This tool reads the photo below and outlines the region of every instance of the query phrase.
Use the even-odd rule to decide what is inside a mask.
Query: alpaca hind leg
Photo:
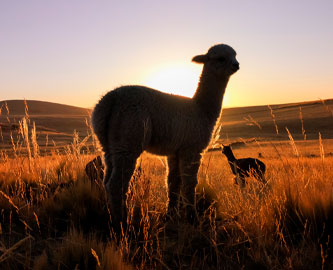
[[[134,172],[136,163],[137,155],[127,153],[112,155],[112,170],[110,179],[104,183],[110,207],[112,222],[116,231],[120,231],[121,223],[126,226],[127,217],[126,204],[126,196],[128,189],[130,180]],[[106,174],[109,174],[108,170]]]
[[[179,162],[180,170],[182,181],[182,186],[183,190],[182,191],[184,198],[184,202],[186,205],[185,209],[187,218],[189,222],[194,223],[198,222],[195,206],[195,189],[198,182],[197,177],[198,172],[200,165],[201,157],[200,153],[195,154],[191,153],[185,153],[180,156]]]
[[[104,185],[106,186],[108,182],[109,182],[111,178],[112,168],[112,158],[110,154],[108,153],[104,153],[105,170],[105,171],[103,179]]]
[[[245,177],[242,175],[238,174],[236,178],[238,183],[239,184],[241,188],[245,188],[246,184]]]
[[[238,176],[235,176],[234,179],[234,183],[235,185],[239,185],[238,178]]]
[[[178,157],[176,156],[169,156],[168,159],[168,175],[167,179],[168,189],[168,213],[169,217],[173,217],[178,214],[177,213],[179,209],[180,190],[181,186],[181,178],[179,168],[179,164]]]
[[[235,177],[234,178],[234,184],[237,185],[238,185],[242,188],[244,188],[246,183],[245,180],[244,176],[241,175],[237,173]]]
[[[246,184],[245,178],[241,176],[240,178],[239,176],[240,182],[240,184],[241,188],[245,188]]]

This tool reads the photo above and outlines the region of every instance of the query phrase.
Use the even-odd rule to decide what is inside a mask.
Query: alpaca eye
[[[218,60],[222,62],[225,61],[225,57],[219,57]]]

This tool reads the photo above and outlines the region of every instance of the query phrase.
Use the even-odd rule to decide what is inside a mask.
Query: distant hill
[[[53,115],[82,115],[87,116],[91,110],[84,108],[67,105],[49,102],[32,100],[26,100],[28,107],[28,113],[30,116]],[[6,113],[5,104],[6,102],[11,116],[18,115],[25,115],[25,100],[7,100],[5,101],[0,101],[0,109],[2,106],[2,113]]]
[[[303,139],[304,135],[302,132],[302,121],[304,131],[307,139],[318,139],[318,133],[320,132],[323,138],[333,138],[333,98],[328,100],[285,104],[267,106],[257,106],[233,108],[224,109],[222,113],[222,123],[221,138],[234,140],[240,138],[248,139],[253,137],[258,138],[274,140],[288,139],[287,127],[294,139]],[[278,130],[278,136],[277,134],[276,125]]]
[[[333,99],[328,99],[330,100],[294,103],[268,106],[255,106],[223,109],[221,121],[222,125],[220,136],[221,142],[234,142],[244,140],[281,140],[289,140],[286,128],[288,129],[295,140],[303,140],[305,135],[308,140],[315,139],[317,140],[320,132],[323,139],[333,139]],[[67,145],[73,141],[73,133],[75,129],[81,138],[87,136],[91,131],[89,127],[91,109],[77,107],[49,102],[31,100],[27,100],[29,119],[30,117],[30,125],[35,122],[41,146],[52,140],[58,145]],[[25,102],[22,100],[8,100],[6,101],[0,101],[0,107],[2,110],[0,117],[0,127],[4,135],[0,147],[11,147],[10,131],[19,129],[19,122],[25,114]],[[5,102],[9,109],[9,117],[5,106]]]
[[[0,149],[12,149],[12,137],[15,140],[19,140],[20,122],[24,116],[26,108],[25,103],[26,102],[28,108],[29,122],[29,130],[33,129],[33,123],[36,126],[37,140],[41,150],[46,148],[50,149],[55,147],[61,149],[73,143],[73,134],[75,130],[81,139],[89,135],[91,131],[89,125],[90,114],[91,110],[84,108],[49,102],[30,100],[9,100],[5,101],[0,101],[1,114],[0,115]],[[7,106],[9,111],[8,115]]]

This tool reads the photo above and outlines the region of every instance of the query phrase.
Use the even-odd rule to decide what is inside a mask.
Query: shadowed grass
[[[61,241],[48,243],[41,255],[37,256],[34,262],[34,270],[55,269],[53,270],[62,269],[94,269],[107,270],[112,269],[127,270],[134,269],[132,267],[122,261],[122,256],[110,242],[106,243],[99,240],[97,236],[92,234],[84,235],[81,231],[81,233],[74,229],[72,229]]]
[[[94,157],[81,154],[79,150],[82,146],[77,137],[66,155],[54,154],[46,158],[35,154],[28,157],[19,156],[15,159],[3,158],[0,164],[0,269],[218,269],[329,269],[332,265],[332,246],[331,242],[333,211],[332,183],[333,175],[333,158],[324,156],[325,141],[320,140],[317,159],[304,157],[302,148],[292,139],[291,144],[261,145],[259,149],[265,159],[268,168],[266,177],[270,185],[263,190],[261,185],[250,176],[246,189],[233,185],[233,176],[227,162],[220,153],[206,153],[199,174],[199,183],[196,189],[198,225],[194,226],[182,219],[183,208],[171,220],[166,218],[167,193],[164,181],[166,171],[163,159],[146,154],[140,159],[131,183],[127,203],[129,213],[127,230],[120,235],[114,234],[102,184],[96,181],[91,182],[84,172],[85,164]],[[239,151],[240,156],[251,147]],[[294,156],[295,148],[300,155]]]

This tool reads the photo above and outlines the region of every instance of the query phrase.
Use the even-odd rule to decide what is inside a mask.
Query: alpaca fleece
[[[230,76],[239,69],[239,64],[236,58],[236,53],[229,45],[219,44],[210,48],[206,54],[195,56],[191,61],[204,64],[198,87],[192,99],[164,93],[147,87],[132,85],[120,87],[109,92],[103,97],[95,107],[92,116],[92,125],[103,149],[106,168],[104,183],[110,206],[112,221],[116,224],[126,221],[126,212],[125,201],[130,179],[134,171],[137,159],[144,150],[154,154],[167,156],[168,164],[168,212],[171,216],[178,207],[179,196],[181,192],[187,205],[186,212],[189,219],[193,218],[195,201],[195,188],[197,184],[197,174],[201,159],[201,154],[208,145],[217,120],[220,114],[224,94]]]

